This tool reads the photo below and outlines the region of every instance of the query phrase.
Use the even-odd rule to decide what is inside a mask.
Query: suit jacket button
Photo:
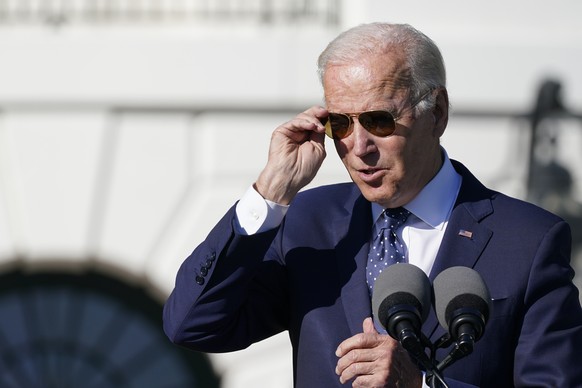
[[[208,273],[208,268],[204,266],[202,268],[201,266],[200,272],[202,276],[206,276]]]
[[[203,285],[205,281],[205,279],[204,278],[200,276],[196,276],[195,280],[198,285]]]

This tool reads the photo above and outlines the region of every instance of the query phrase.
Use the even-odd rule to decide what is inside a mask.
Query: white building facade
[[[442,143],[451,157],[463,161],[487,186],[527,199],[532,126],[530,118],[541,82],[549,78],[560,81],[566,114],[545,119],[547,146],[535,152],[541,162],[551,160],[569,172],[573,181],[567,198],[545,204],[567,211],[576,221],[581,200],[582,125],[578,113],[582,111],[582,32],[574,28],[582,8],[576,1],[540,2],[490,2],[480,10],[455,0],[445,10],[428,1],[401,6],[378,1],[274,1],[270,2],[196,1],[105,2],[80,0],[68,2],[0,2],[0,272],[7,280],[0,297],[0,312],[24,311],[22,321],[48,313],[47,324],[58,332],[90,336],[125,327],[113,315],[95,327],[81,323],[71,329],[58,314],[85,303],[99,306],[103,283],[89,290],[69,279],[76,275],[92,284],[95,276],[127,285],[111,288],[123,293],[139,292],[159,309],[171,291],[178,266],[257,176],[266,160],[271,130],[308,107],[323,102],[315,64],[318,54],[340,31],[362,22],[381,20],[410,23],[435,39],[441,48],[448,68],[452,116]],[[240,352],[194,359],[196,376],[217,375],[223,388],[262,387],[291,387],[291,354],[285,333]],[[66,363],[62,352],[46,350],[56,341],[40,325],[14,337],[11,349],[31,348],[29,356],[0,352],[0,363],[20,372],[28,367],[53,380]],[[123,345],[123,332],[118,337],[100,336],[86,342],[76,337],[86,350],[87,366],[78,369],[77,376],[94,375],[111,386],[131,386],[112,360],[104,361],[95,354]],[[329,141],[327,161],[311,186],[349,180]],[[138,365],[156,365],[154,345],[123,353],[118,359]],[[109,316],[108,308],[130,311],[112,300],[95,309],[98,317]],[[208,386],[203,377],[184,378],[185,386]],[[0,380],[18,386],[19,380],[8,372]],[[67,278],[67,289],[54,286],[63,276]],[[76,300],[76,290],[86,290],[87,299]],[[9,336],[13,326],[0,327],[0,335]],[[79,312],[80,321],[102,322]],[[49,364],[36,361],[34,355],[45,354]],[[176,367],[175,373],[187,375],[186,367]],[[38,365],[57,365],[49,373]],[[172,364],[173,354],[157,364]],[[129,313],[123,322],[140,321]],[[39,295],[20,302],[21,295]],[[57,306],[49,310],[34,305]],[[40,348],[35,338],[44,338]]]

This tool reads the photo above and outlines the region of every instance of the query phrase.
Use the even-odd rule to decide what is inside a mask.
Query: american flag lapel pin
[[[461,229],[458,234],[459,236],[466,237],[470,239],[472,238],[473,233],[470,231],[466,231],[468,230]]]

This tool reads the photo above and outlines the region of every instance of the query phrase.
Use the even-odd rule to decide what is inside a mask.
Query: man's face
[[[353,132],[345,138],[334,141],[337,151],[348,172],[367,200],[392,208],[404,205],[414,198],[439,170],[442,163],[439,139],[444,131],[443,121],[438,119],[442,114],[442,108],[437,115],[434,109],[429,110],[416,117],[413,109],[406,110],[412,102],[409,97],[408,88],[410,81],[410,75],[399,55],[381,55],[349,65],[332,65],[327,68],[323,82],[327,109],[332,112],[351,113],[372,110],[386,110],[392,112],[398,119],[394,133],[387,137],[377,137],[366,131],[354,117]]]

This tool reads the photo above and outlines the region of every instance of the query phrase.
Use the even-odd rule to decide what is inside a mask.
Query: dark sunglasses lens
[[[348,116],[342,114],[330,113],[326,127],[330,127],[331,137],[335,139],[341,139],[345,137],[349,134],[350,124],[350,120]]]
[[[361,125],[367,130],[371,133],[377,136],[383,137],[391,135],[395,129],[395,124],[394,117],[389,112],[383,111],[371,111],[369,112],[365,112],[361,114],[358,119]]]

